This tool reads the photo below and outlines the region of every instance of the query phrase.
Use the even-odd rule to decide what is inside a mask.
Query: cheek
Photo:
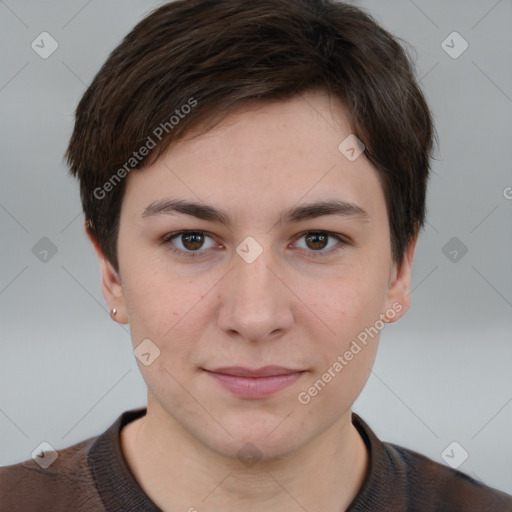
[[[317,414],[325,415],[327,410],[334,417],[350,408],[366,383],[375,359],[380,332],[383,325],[379,318],[383,302],[383,284],[368,278],[354,278],[355,273],[330,282],[327,289],[328,293],[310,295],[315,312],[323,323],[315,322],[316,327],[309,332],[309,338],[317,340],[315,351],[311,356],[314,370],[311,376],[301,388],[297,399],[300,404],[310,408],[305,413],[313,417]]]
[[[323,325],[326,333],[326,340],[325,345],[337,350],[341,349],[364,329],[373,326],[378,319],[385,301],[388,275],[386,266],[367,258],[356,263],[344,265],[333,269],[328,276],[316,276],[301,284],[298,293],[307,307],[318,320],[314,325]]]
[[[346,358],[346,351],[339,353],[340,359],[333,357],[331,363],[302,386],[297,396],[297,402],[305,415],[314,420],[321,417],[328,423],[337,419],[341,415],[351,408],[369,378],[375,357],[377,345],[377,338],[371,344],[361,348],[359,352],[352,355],[350,362]]]
[[[146,250],[130,251],[124,247],[123,259],[120,263],[123,273],[123,293],[128,314],[133,337],[153,337],[160,340],[172,332],[173,327],[179,322],[201,297],[201,291],[197,280],[190,277],[177,275],[159,249],[155,257],[155,251]]]
[[[200,276],[178,275],[167,265],[155,261],[152,265],[135,265],[126,267],[126,279],[123,286],[126,306],[129,317],[132,342],[135,349],[143,340],[150,339],[157,347],[161,354],[149,367],[138,363],[145,380],[153,386],[165,381],[171,388],[174,382],[169,373],[175,376],[179,381],[190,376],[184,374],[194,371],[194,354],[197,349],[198,341],[207,329],[212,317],[211,306],[212,295],[207,293],[219,279],[214,276],[204,275]]]

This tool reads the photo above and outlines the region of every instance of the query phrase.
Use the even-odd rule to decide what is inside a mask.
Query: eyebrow
[[[278,221],[280,223],[293,223],[328,215],[334,215],[349,218],[354,218],[365,221],[369,221],[371,216],[362,208],[356,204],[339,200],[328,200],[292,207],[287,209],[282,212]],[[180,214],[192,216],[203,220],[217,222],[231,227],[232,223],[228,214],[222,210],[208,205],[177,199],[163,199],[155,201],[145,208],[141,217],[144,219],[153,217]]]

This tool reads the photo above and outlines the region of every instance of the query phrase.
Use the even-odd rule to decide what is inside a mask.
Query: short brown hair
[[[161,6],[135,26],[104,63],[78,105],[74,130],[66,154],[71,174],[79,178],[82,204],[89,230],[97,239],[106,257],[118,271],[117,242],[121,204],[127,172],[147,166],[175,141],[203,122],[219,121],[244,102],[282,100],[314,88],[323,88],[338,98],[348,110],[353,132],[366,145],[365,153],[377,170],[384,192],[390,224],[393,261],[400,262],[409,243],[424,225],[426,193],[431,152],[435,136],[431,113],[414,75],[413,66],[398,39],[379,26],[370,15],[353,6],[332,0],[178,0]]]

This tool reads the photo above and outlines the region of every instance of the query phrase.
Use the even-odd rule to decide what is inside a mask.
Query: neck
[[[261,460],[246,468],[239,460],[224,456],[210,449],[182,429],[172,418],[164,425],[157,414],[152,415],[149,408],[145,416],[127,425],[121,432],[121,445],[123,453],[133,475],[143,490],[161,510],[180,510],[210,512],[222,509],[229,510],[242,509],[247,512],[265,511],[289,511],[320,510],[328,512],[339,512],[347,509],[361,487],[367,472],[369,458],[365,444],[351,421],[350,411],[327,430],[299,449],[286,457],[275,460]]]

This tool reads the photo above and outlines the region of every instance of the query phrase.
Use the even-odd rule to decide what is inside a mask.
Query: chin
[[[238,416],[235,423],[227,421],[223,423],[223,427],[230,433],[228,435],[224,429],[216,430],[222,438],[211,439],[203,439],[204,444],[221,455],[244,462],[245,457],[251,460],[271,461],[285,458],[307,442],[303,429],[301,432],[305,439],[299,439],[299,432],[294,432],[284,427],[283,417],[262,419],[262,412],[255,412],[242,419]]]
[[[241,470],[244,466],[250,468],[256,465],[256,463],[270,462],[284,459],[295,451],[297,447],[293,441],[280,439],[274,442],[270,441],[263,436],[257,440],[249,435],[245,439],[230,440],[226,443],[214,443],[214,446],[209,446],[212,450],[221,455],[237,462],[236,467]],[[241,462],[243,466],[239,466]]]

